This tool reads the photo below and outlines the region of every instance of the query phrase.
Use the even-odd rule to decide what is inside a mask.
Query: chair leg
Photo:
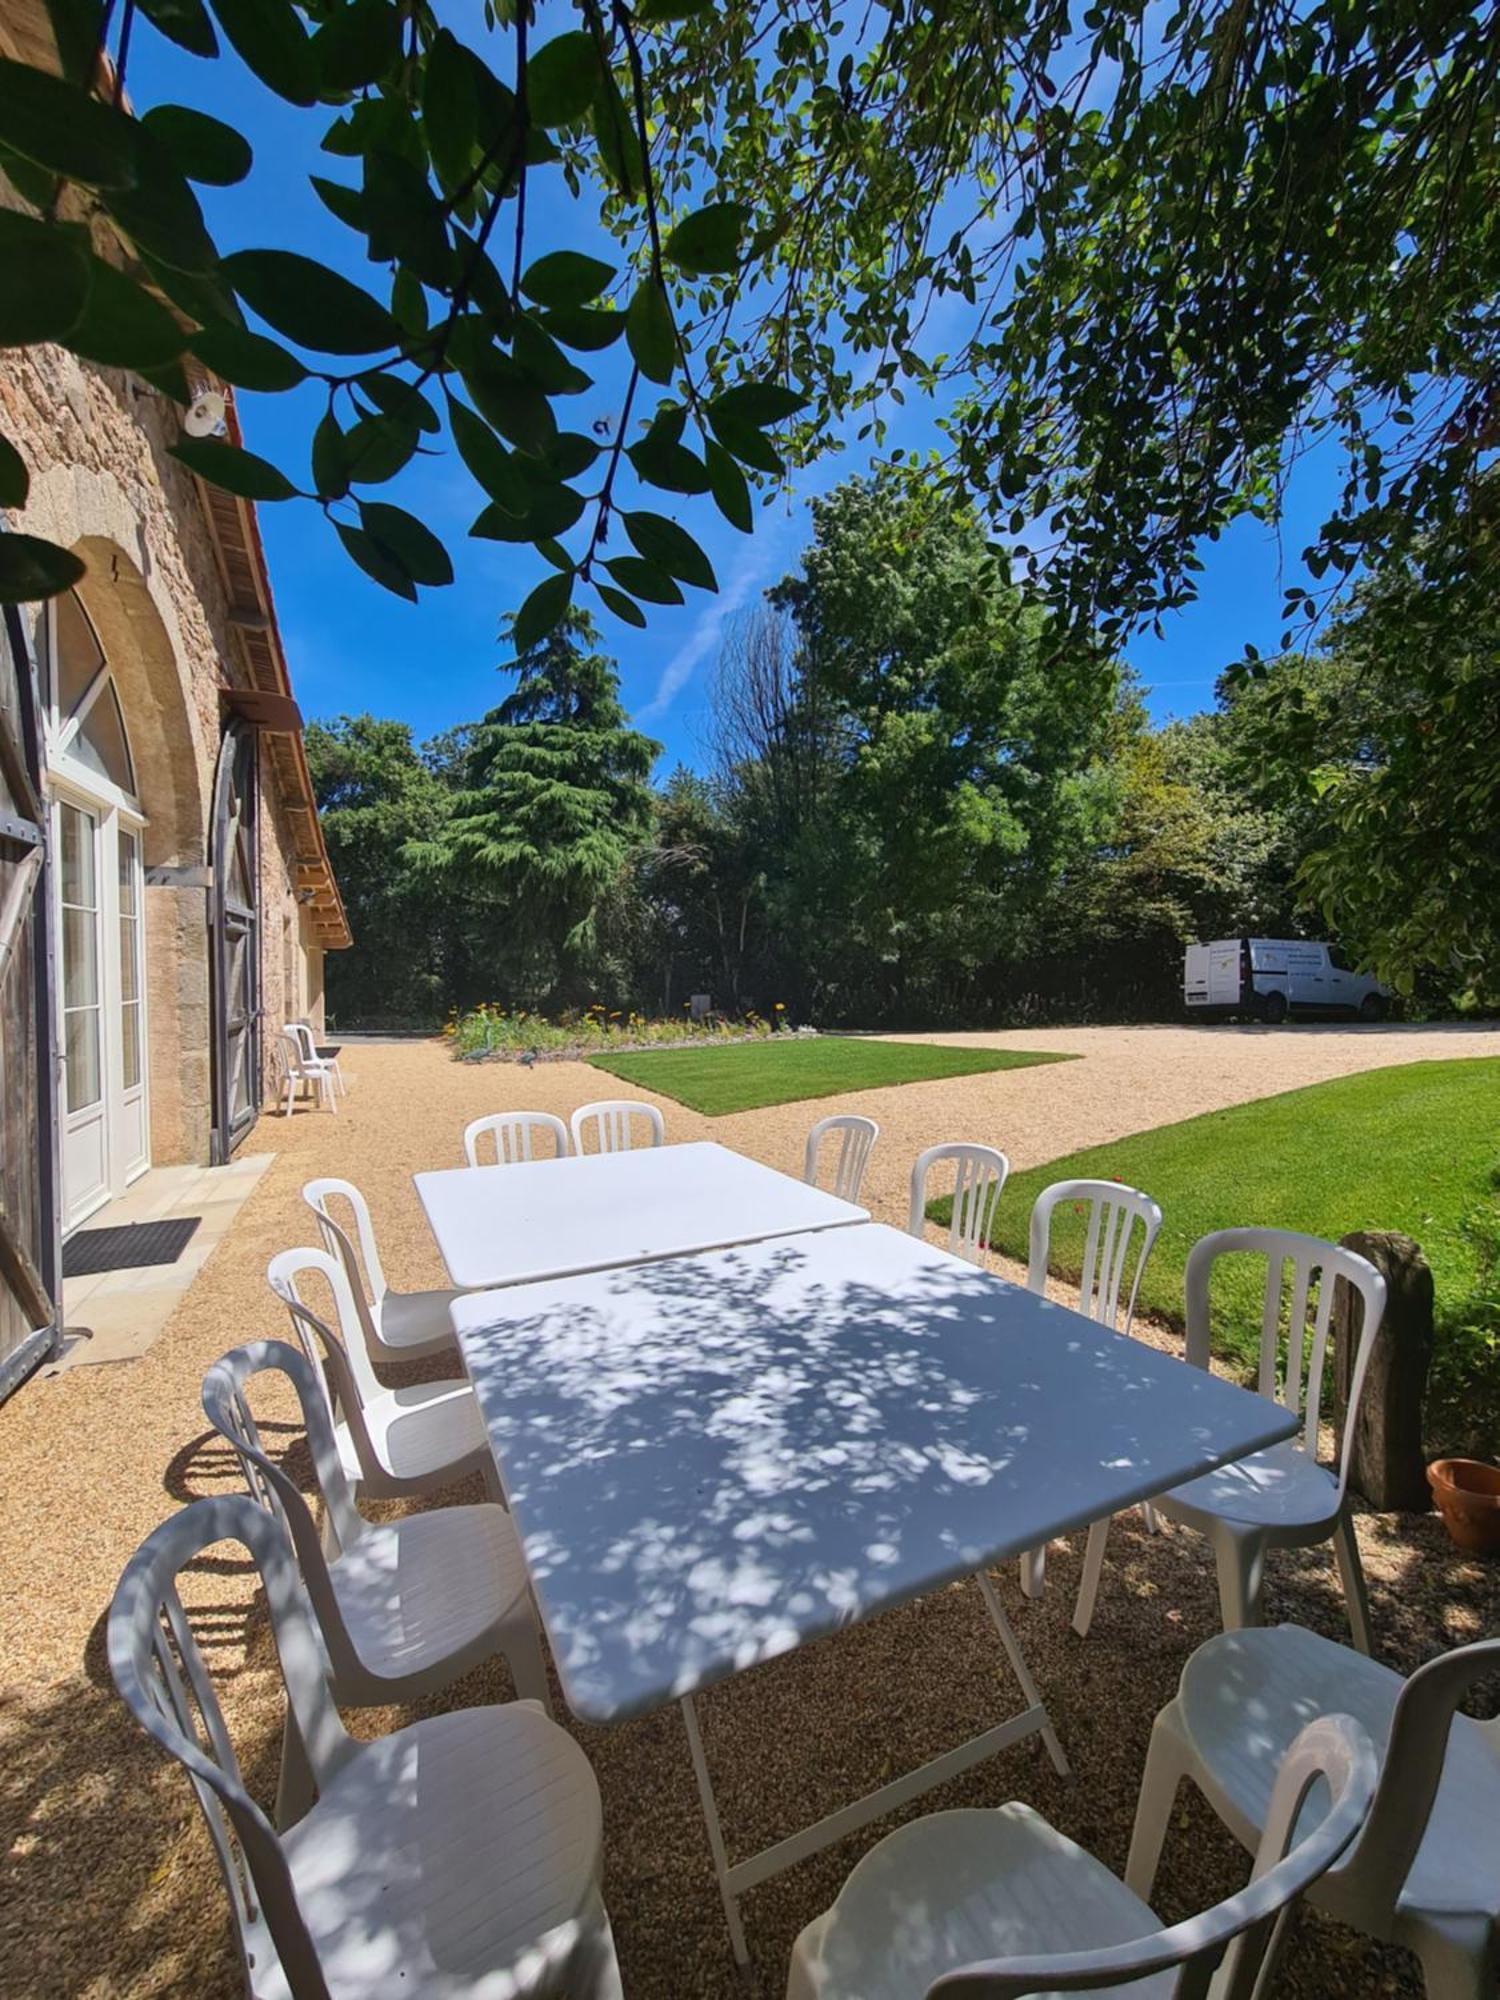
[[[1179,1785],[1192,1767],[1177,1721],[1175,1700],[1160,1712],[1154,1724],[1134,1822],[1124,1880],[1133,1893],[1149,1902],[1161,1855]]]
[[[1037,1599],[1041,1597],[1045,1588],[1046,1546],[1042,1545],[1034,1550],[1023,1553],[1019,1560],[1021,1590],[1028,1599]]]
[[[284,1722],[274,1822],[278,1830],[285,1830],[305,1816],[315,1801],[316,1789],[313,1772],[299,1731],[289,1707]]]
[[[1413,1943],[1421,1964],[1428,2000],[1493,2000],[1500,1973],[1500,1935],[1494,1925],[1481,1919],[1468,1922],[1460,1918],[1427,1919],[1421,1937]]]
[[[536,1701],[550,1717],[553,1713],[550,1689],[541,1643],[540,1633],[528,1592],[521,1610],[502,1634],[501,1648],[509,1665],[518,1699]]]
[[[1373,1656],[1372,1632],[1367,1592],[1352,1518],[1344,1511],[1334,1529],[1332,1539],[1355,1646],[1364,1655]]]
[[[1110,1524],[1109,1516],[1090,1525],[1086,1548],[1083,1573],[1072,1622],[1074,1631],[1081,1637],[1086,1637],[1090,1629],[1100,1580]]]
[[[1210,1534],[1216,1560],[1222,1627],[1227,1631],[1259,1626],[1262,1622],[1261,1599],[1266,1542],[1263,1534],[1232,1531],[1225,1523]]]

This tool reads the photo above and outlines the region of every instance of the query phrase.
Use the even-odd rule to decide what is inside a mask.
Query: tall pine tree
[[[555,1004],[579,998],[589,978],[596,939],[596,913],[652,824],[649,776],[660,745],[628,726],[614,663],[597,649],[599,634],[587,613],[572,611],[551,634],[519,654],[510,669],[518,678],[514,691],[472,729],[465,782],[439,838],[423,856],[453,883],[482,894],[494,913],[499,953],[509,988],[493,997],[514,1004]]]

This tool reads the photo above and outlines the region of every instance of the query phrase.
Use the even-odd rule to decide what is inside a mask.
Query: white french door
[[[65,1228],[71,1228],[129,1184],[149,1163],[149,1114],[147,1098],[140,830],[118,807],[62,793],[55,800],[54,837],[58,854],[61,1044],[64,1061],[63,1191]]]

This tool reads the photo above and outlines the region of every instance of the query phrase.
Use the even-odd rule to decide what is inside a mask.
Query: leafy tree
[[[307,726],[305,745],[324,834],[357,943],[353,952],[331,954],[327,968],[328,1003],[336,1019],[359,1022],[432,1020],[441,1016],[456,975],[456,911],[435,906],[427,885],[406,858],[410,843],[436,840],[451,808],[451,792],[413,745],[408,724],[362,715]]]
[[[551,996],[565,998],[587,975],[596,938],[595,913],[652,823],[649,774],[661,746],[627,726],[613,663],[596,650],[598,633],[588,614],[569,610],[556,630],[517,649],[515,691],[470,730],[465,783],[436,839],[412,847],[413,857],[444,883],[483,898],[490,912],[507,992],[532,1004]]]

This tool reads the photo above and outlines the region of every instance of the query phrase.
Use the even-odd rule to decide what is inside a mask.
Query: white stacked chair
[[[457,1350],[448,1309],[459,1292],[443,1288],[410,1292],[395,1291],[387,1282],[368,1206],[360,1190],[344,1180],[324,1177],[305,1183],[302,1196],[316,1216],[325,1249],[341,1262],[372,1360],[379,1365],[434,1357]],[[334,1204],[341,1201],[348,1205],[355,1236],[339,1221]]]
[[[1110,1871],[1023,1804],[937,1813],[902,1826],[879,1842],[855,1867],[832,1907],[804,1930],[793,1945],[787,2000],[1017,2000],[1019,1996],[1109,1988],[1111,1994],[1139,1993],[1141,2000],[1251,2000],[1264,1992],[1267,1947],[1278,1917],[1350,1848],[1369,1809],[1375,1778],[1374,1750],[1359,1724],[1335,1716],[1312,1723],[1282,1758],[1252,1880],[1246,1888],[1202,1914],[1169,1928]],[[1306,1831],[1298,1823],[1315,1787],[1326,1786],[1330,1801]]]
[[[491,1114],[474,1120],[464,1129],[463,1142],[467,1164],[472,1168],[488,1163],[482,1157],[484,1140],[491,1140],[496,1164],[503,1165],[552,1156],[559,1158],[568,1157],[572,1150],[568,1130],[560,1118],[546,1112],[522,1111]],[[535,1151],[536,1135],[544,1135],[551,1143],[551,1153]]]
[[[364,1743],[347,1734],[330,1692],[325,1653],[281,1526],[248,1496],[223,1496],[183,1507],[146,1540],[122,1575],[107,1619],[110,1667],[120,1695],[147,1735],[187,1770],[221,1865],[251,2000],[612,2000],[622,1993],[607,1914],[601,1899],[602,1809],[596,1782],[583,1751],[531,1702],[457,1709]],[[176,1584],[178,1575],[214,1543],[241,1542],[261,1572],[293,1729],[305,1748],[317,1800],[295,1826],[279,1834],[250,1794]]]
[[[1348,1498],[1348,1469],[1368,1362],[1386,1305],[1386,1282],[1366,1259],[1322,1239],[1273,1229],[1249,1228],[1218,1231],[1201,1239],[1190,1252],[1185,1273],[1186,1360],[1206,1370],[1211,1357],[1210,1282],[1214,1263],[1225,1254],[1247,1253],[1266,1259],[1258,1390],[1304,1418],[1300,1438],[1264,1449],[1161,1495],[1153,1502],[1159,1514],[1204,1532],[1215,1552],[1224,1630],[1260,1624],[1264,1557],[1270,1547],[1306,1547],[1332,1540],[1356,1646],[1367,1655],[1372,1649],[1368,1605]],[[1342,1278],[1362,1301],[1362,1323],[1336,1468],[1318,1462],[1320,1412],[1331,1353],[1330,1326],[1335,1284]],[[1074,1619],[1074,1630],[1086,1636],[1091,1621],[1107,1523],[1095,1523]],[[1291,1274],[1284,1371],[1280,1363],[1286,1270]]]
[[[1029,1233],[1028,1289],[1042,1296],[1046,1291],[1053,1216],[1060,1205],[1088,1208],[1080,1272],[1078,1309],[1090,1319],[1130,1335],[1141,1278],[1162,1225],[1162,1211],[1151,1197],[1116,1181],[1081,1179],[1054,1183],[1043,1189],[1033,1205]],[[1044,1588],[1046,1550],[1040,1549],[1021,1557],[1021,1583],[1026,1596],[1038,1597]],[[1086,1561],[1102,1564],[1108,1521],[1091,1530]],[[1148,1527],[1154,1531],[1155,1521],[1149,1502],[1142,1505]],[[1130,1275],[1128,1292],[1124,1289],[1127,1271]]]
[[[297,1094],[303,1090],[316,1091],[323,1107],[337,1115],[338,1110],[333,1066],[313,1053],[310,1031],[304,1043],[303,1032],[295,1025],[286,1025],[281,1030],[284,1079],[283,1088],[283,1115],[290,1117]]]
[[[849,1114],[826,1117],[813,1125],[809,1132],[806,1147],[803,1178],[808,1185],[817,1186],[819,1182],[819,1155],[824,1142],[839,1138],[831,1191],[837,1198],[858,1204],[871,1151],[879,1133],[878,1123],[867,1117]]]
[[[1500,1670],[1500,1637],[1439,1655],[1406,1680],[1358,1653],[1295,1625],[1220,1634],[1197,1649],[1183,1671],[1178,1694],[1156,1719],[1125,1877],[1134,1892],[1149,1898],[1179,1783],[1190,1778],[1240,1843],[1253,1852],[1270,1818],[1272,1767],[1308,1717],[1333,1711],[1354,1716],[1370,1736],[1383,1763],[1371,1811],[1357,1842],[1310,1891],[1310,1899],[1328,1914],[1377,1939],[1412,1951],[1422,1963],[1428,2000],[1492,2000],[1500,1981],[1500,1721],[1479,1722],[1455,1711],[1477,1681]]]
[[[928,1175],[939,1162],[953,1161],[956,1170],[952,1213],[945,1246],[949,1252],[983,1268],[997,1203],[1009,1173],[1008,1157],[994,1148],[964,1141],[936,1145],[919,1154],[912,1168],[908,1225],[909,1233],[924,1241]]]
[[[347,1083],[343,1076],[339,1056],[335,1053],[320,1055],[311,1024],[303,1019],[288,1024],[289,1028],[297,1035],[305,1058],[312,1062],[324,1064],[331,1073],[337,1094],[347,1097]]]
[[[405,1498],[429,1493],[477,1471],[496,1492],[497,1476],[479,1409],[469,1382],[454,1378],[388,1389],[377,1378],[342,1264],[322,1250],[301,1248],[280,1253],[267,1265],[270,1287],[287,1307],[298,1341],[318,1374],[333,1423],[340,1464],[348,1481],[377,1498]],[[298,1282],[311,1274],[326,1280],[340,1329],[337,1335],[302,1299]]]
[[[644,1121],[649,1131],[648,1146],[659,1147],[665,1143],[664,1117],[657,1107],[639,1100],[600,1100],[583,1105],[573,1113],[570,1122],[574,1152],[582,1156],[588,1150],[584,1140],[592,1128],[595,1151],[600,1153],[630,1150],[635,1146],[634,1129],[636,1119]]]

